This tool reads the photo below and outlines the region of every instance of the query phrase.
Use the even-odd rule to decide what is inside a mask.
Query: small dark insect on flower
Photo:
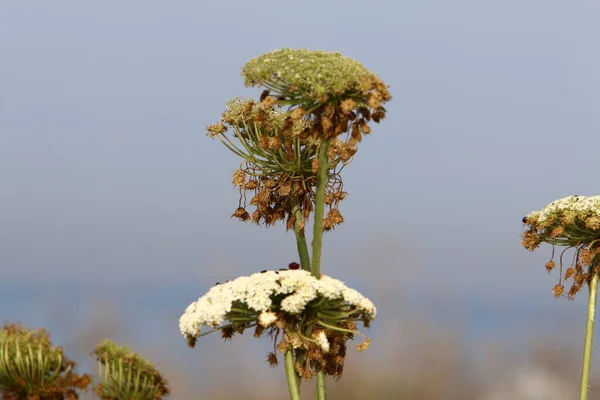
[[[528,221],[527,217],[523,217],[522,221],[523,223],[527,223],[527,219]]]
[[[218,282],[214,284],[216,285],[214,286],[220,285],[220,283]]]
[[[301,267],[300,266],[298,263],[294,262],[293,262],[289,264],[289,269],[292,270],[297,270]]]
[[[265,273],[269,270],[262,270],[261,273]]]
[[[265,90],[261,93],[260,98],[261,103],[265,98],[269,96],[270,92],[268,90]]]

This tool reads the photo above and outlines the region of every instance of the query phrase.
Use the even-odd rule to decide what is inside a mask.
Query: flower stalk
[[[294,358],[294,353],[292,348],[289,348],[285,354],[285,367],[288,386],[291,400],[300,400],[300,381],[299,377],[296,372],[294,366],[295,365]]]
[[[583,356],[582,367],[580,391],[580,400],[588,400],[589,381],[591,366],[594,331],[596,306],[598,290],[598,285],[600,278],[600,272],[596,271],[592,275],[589,285],[589,291],[588,306]]]
[[[325,192],[325,188],[328,178],[328,160],[327,153],[329,146],[329,140],[322,140],[318,158],[319,166],[317,177],[317,184],[315,198],[314,223],[312,247],[312,262],[311,271],[312,275],[318,278],[320,274],[320,270],[322,250],[323,226]]]

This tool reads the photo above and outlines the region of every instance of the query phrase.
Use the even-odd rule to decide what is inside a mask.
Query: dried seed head
[[[361,343],[356,346],[358,351],[363,351],[367,349],[370,345],[371,344],[371,340],[372,339],[368,338]]]
[[[573,301],[576,295],[580,290],[581,288],[581,286],[576,284],[573,284],[570,289],[568,293],[568,299]]]
[[[534,251],[541,243],[541,241],[538,235],[537,236],[534,232],[528,231],[522,235],[522,246],[531,251]]]
[[[290,184],[288,183],[281,185],[278,189],[278,194],[283,197],[288,196],[291,192],[292,188]]]
[[[304,115],[304,111],[302,108],[298,107],[299,108],[295,108],[293,112],[292,112],[290,116],[291,120],[295,122],[300,120]]]
[[[255,179],[250,179],[245,183],[244,188],[246,190],[253,190],[257,189],[258,185],[258,181],[254,180]]]
[[[552,237],[557,237],[563,235],[565,231],[564,228],[564,226],[560,225],[553,229],[550,235]]]
[[[276,101],[275,97],[268,95],[261,101],[260,105],[262,109],[271,109],[275,105]]]
[[[250,216],[248,212],[243,207],[239,207],[232,215],[232,217],[235,217],[241,220],[242,221],[248,221],[250,218]]]
[[[207,126],[208,136],[210,137],[214,137],[220,134],[222,134],[226,133],[228,129],[227,128],[223,123],[218,123]]]
[[[276,367],[278,364],[278,360],[276,354],[272,352],[269,352],[267,356],[267,361],[271,367]]]
[[[585,248],[580,250],[579,255],[579,261],[584,265],[591,265],[593,261],[595,254],[589,249]]]
[[[245,173],[242,169],[238,169],[234,171],[232,178],[232,183],[236,186],[243,186],[245,182]]]
[[[555,262],[551,260],[545,264],[546,269],[548,272],[549,273],[555,268],[556,264]]]
[[[349,114],[353,112],[357,105],[357,104],[354,100],[350,99],[346,99],[340,104],[340,108],[343,114]]]
[[[564,286],[560,284],[556,284],[558,285],[555,285],[552,291],[555,297],[557,298],[561,297],[564,292]]]
[[[585,221],[585,226],[590,229],[594,230],[598,230],[596,229],[600,228],[600,217],[596,216],[590,216],[592,217],[588,217]]]
[[[565,271],[564,280],[567,280],[573,277],[574,277],[576,272],[574,267],[570,267]]]

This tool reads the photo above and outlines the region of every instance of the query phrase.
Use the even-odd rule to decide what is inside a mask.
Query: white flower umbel
[[[600,238],[600,196],[587,197],[583,196],[569,196],[552,202],[540,210],[529,213],[522,221],[529,227],[523,237],[523,245],[530,250],[534,250],[540,243],[545,242],[559,246],[576,247],[591,244]]]
[[[600,196],[594,196],[590,197],[582,196],[569,196],[555,201],[549,204],[541,210],[530,213],[526,218],[535,221],[539,224],[543,224],[550,220],[560,218],[565,214],[569,215],[571,214],[584,220],[587,218],[592,217],[600,218]]]
[[[205,325],[213,329],[220,327],[225,321],[232,322],[229,317],[234,313],[239,318],[240,309],[247,319],[248,324],[251,320],[258,321],[263,326],[268,326],[274,323],[273,319],[279,313],[294,315],[302,314],[308,306],[317,312],[322,309],[329,311],[333,309],[343,310],[345,320],[373,320],[376,315],[376,309],[373,303],[357,291],[346,286],[343,282],[327,276],[317,279],[305,270],[282,270],[278,271],[268,271],[238,278],[232,281],[214,286],[203,296],[188,307],[180,319],[180,330],[185,337],[199,337],[201,332],[201,326]]]

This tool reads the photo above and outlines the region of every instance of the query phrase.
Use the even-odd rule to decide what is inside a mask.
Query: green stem
[[[318,278],[320,274],[320,268],[322,249],[323,225],[325,192],[325,188],[328,177],[329,164],[327,156],[327,152],[329,145],[329,140],[322,139],[319,154],[319,168],[317,178],[317,184],[315,198],[315,207],[314,226],[312,246],[312,264],[311,269],[312,275]]]
[[[299,380],[296,372],[294,366],[294,362],[293,349],[290,348],[285,354],[285,366],[288,385],[291,400],[300,400],[300,395]]]
[[[326,395],[326,377],[324,372],[323,371],[319,371],[317,375],[317,390],[315,394],[315,400],[326,400],[327,396]]]
[[[297,245],[298,252],[302,269],[307,271],[311,271],[310,259],[307,242],[305,234],[304,228],[300,229],[300,223],[303,218],[301,209],[299,204],[294,204],[292,211],[294,214],[295,220],[294,225],[294,229]],[[296,185],[294,182],[293,190],[296,190]]]
[[[594,328],[596,303],[598,290],[598,285],[600,276],[600,272],[594,271],[589,284],[589,288],[588,311],[587,315],[585,336],[583,357],[581,377],[580,400],[588,400],[589,379],[591,364]],[[591,269],[595,269],[594,265]]]

